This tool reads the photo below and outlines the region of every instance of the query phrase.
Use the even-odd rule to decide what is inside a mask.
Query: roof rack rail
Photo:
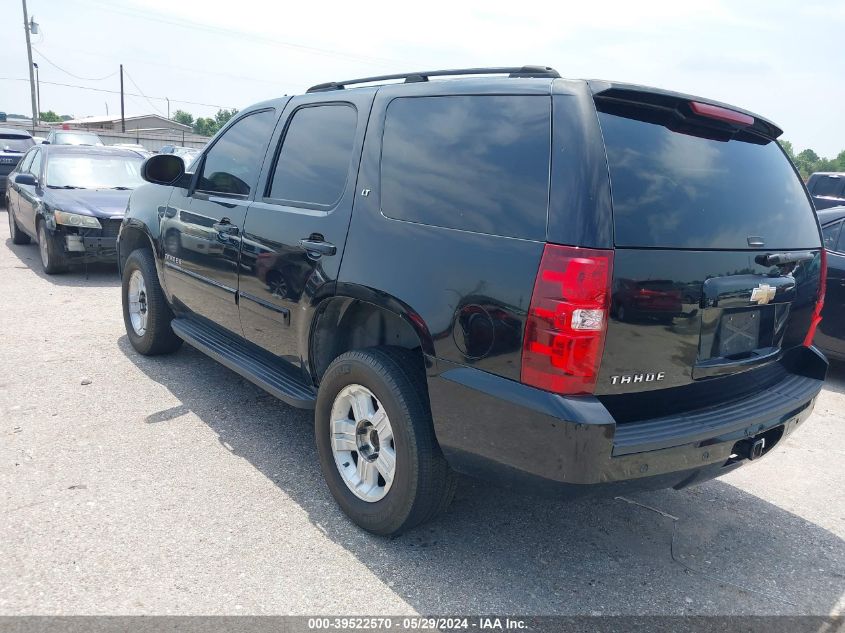
[[[392,80],[405,79],[404,83],[427,82],[429,77],[446,76],[506,74],[511,78],[560,78],[560,74],[553,68],[546,66],[535,66],[528,65],[520,67],[503,67],[481,68],[453,69],[414,72],[368,77],[364,78],[318,84],[309,88],[307,93],[337,90],[343,89],[347,86],[358,84],[371,83]]]

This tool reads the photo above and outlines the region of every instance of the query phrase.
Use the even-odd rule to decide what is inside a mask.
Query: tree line
[[[813,172],[845,172],[845,150],[840,151],[836,157],[831,159],[819,156],[814,150],[808,148],[803,150],[796,155],[792,143],[783,139],[780,143],[784,150],[795,165],[805,182]]]
[[[238,113],[238,109],[221,109],[212,117],[199,117],[195,119],[191,113],[181,110],[176,110],[173,114],[171,118],[175,122],[190,126],[196,134],[207,136],[212,136],[228,122],[232,117]]]

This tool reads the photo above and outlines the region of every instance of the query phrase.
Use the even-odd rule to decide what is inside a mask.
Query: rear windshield
[[[678,132],[656,123],[600,110],[599,117],[606,148],[611,180],[616,246],[631,247],[746,249],[753,247],[768,249],[819,248],[820,239],[813,212],[799,178],[776,142],[745,134],[744,139],[717,140],[705,131]]]
[[[11,135],[7,134],[4,135],[0,134],[0,151],[5,152],[24,152],[26,151],[35,144],[32,138],[28,136]]]
[[[96,134],[90,133],[65,132],[55,134],[55,144],[84,145],[104,145],[100,139]]]

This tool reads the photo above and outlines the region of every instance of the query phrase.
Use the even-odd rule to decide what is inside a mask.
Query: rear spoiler
[[[675,113],[682,118],[699,118],[699,114],[693,111],[692,104],[704,105],[734,113],[739,117],[750,118],[752,122],[741,126],[745,129],[773,140],[782,135],[783,130],[772,122],[754,113],[723,103],[690,95],[637,85],[591,79],[588,83],[595,99],[599,101],[616,102],[622,104],[638,105]],[[719,117],[711,117],[715,120],[721,120],[723,125],[730,127],[730,123]]]

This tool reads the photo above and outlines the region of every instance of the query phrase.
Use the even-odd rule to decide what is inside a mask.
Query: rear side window
[[[824,176],[820,176],[814,185],[812,193],[817,196],[835,196],[840,193],[844,180],[838,177]]]
[[[272,133],[276,118],[273,110],[265,110],[245,116],[228,128],[206,154],[197,188],[201,191],[247,197],[255,183],[265,152],[268,140]]]
[[[490,234],[544,240],[548,203],[550,132],[550,98],[541,96],[445,96],[395,99],[387,107],[381,163],[381,205],[384,216],[425,224]]]
[[[823,236],[824,247],[829,250],[839,250],[837,243],[843,223],[842,221],[838,221],[823,228],[822,232]],[[840,238],[839,240],[840,244],[842,241]]]
[[[340,198],[345,188],[350,165],[357,123],[357,112],[352,106],[342,104],[303,107],[294,113],[284,138],[275,169],[270,191],[270,197],[295,203],[323,206],[333,206]]]
[[[610,171],[616,246],[636,247],[747,249],[760,238],[764,248],[819,248],[819,236],[814,214],[798,176],[776,142],[747,135],[743,139],[721,140],[673,131],[659,123],[630,118],[637,115],[626,112],[625,116],[601,110],[599,115]]]

